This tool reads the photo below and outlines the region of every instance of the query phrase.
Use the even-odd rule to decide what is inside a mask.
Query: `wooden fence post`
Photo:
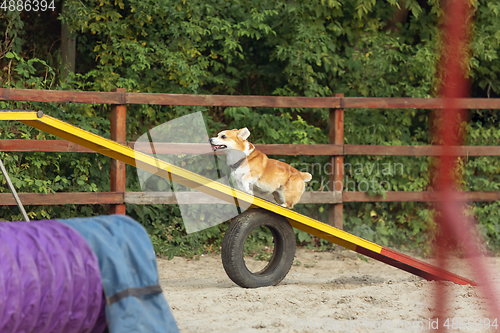
[[[122,143],[126,143],[126,107],[125,100],[123,100],[123,104],[115,104],[111,105],[111,114],[110,125],[111,129],[110,138],[115,141]],[[125,186],[126,178],[126,164],[115,159],[111,159],[110,182],[110,191],[123,193],[123,199],[126,190]],[[122,204],[114,204],[110,205],[110,214],[119,214],[126,215],[126,206],[123,202]],[[112,90],[114,92],[124,93],[127,91],[123,88],[117,88]]]
[[[337,108],[335,109],[330,109],[329,126],[329,144],[344,145],[344,112],[343,108]],[[343,179],[344,175],[343,164],[344,158],[342,154],[341,156],[331,156],[330,161],[331,166],[330,170],[329,179],[330,190],[334,196],[336,191],[343,192]],[[328,213],[328,223],[336,228],[343,229],[343,202],[336,204],[330,204]],[[343,94],[335,94],[335,97],[343,98]],[[343,104],[341,100],[341,107]],[[343,154],[344,149],[342,149]]]

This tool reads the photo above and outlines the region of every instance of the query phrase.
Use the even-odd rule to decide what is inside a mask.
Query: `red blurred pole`
[[[464,49],[466,37],[465,33],[467,9],[466,0],[444,0],[445,22],[444,40],[445,45],[441,60],[443,67],[443,79],[441,93],[444,98],[451,98],[447,101],[448,107],[435,118],[439,123],[438,127],[438,139],[441,139],[442,149],[442,156],[440,157],[436,182],[436,190],[445,192],[452,191],[456,180],[453,176],[457,154],[443,154],[447,151],[454,150],[453,146],[462,145],[462,138],[458,136],[460,123],[457,118],[463,119],[464,110],[458,109],[453,98],[463,97],[467,96],[467,83],[462,69],[460,49]],[[437,266],[446,270],[446,248],[449,244],[448,218],[444,214],[445,201],[437,204],[437,223],[440,228],[436,241]],[[435,312],[434,317],[442,320],[447,317],[445,311],[447,300],[447,296],[444,284],[438,282],[435,291]],[[437,331],[441,333],[444,329],[441,323]],[[442,199],[446,200],[449,196],[443,193]]]
[[[436,118],[439,122],[438,130],[438,137],[442,143],[442,155],[439,161],[438,173],[436,181],[436,188],[441,194],[441,201],[436,206],[438,215],[437,220],[440,230],[437,240],[436,252],[438,266],[445,269],[446,263],[446,246],[459,244],[463,245],[468,259],[477,277],[478,284],[482,288],[492,315],[496,316],[500,314],[498,305],[494,299],[492,285],[485,265],[478,251],[476,242],[472,239],[470,230],[473,226],[470,220],[464,217],[464,206],[455,200],[454,192],[458,183],[455,174],[455,169],[458,153],[453,147],[463,145],[463,138],[460,129],[460,123],[466,120],[466,113],[463,109],[459,109],[455,98],[466,97],[469,89],[465,71],[465,62],[468,43],[468,23],[469,7],[466,0],[449,0],[444,3],[445,19],[444,35],[445,43],[444,52],[442,56],[443,64],[443,81],[441,91],[442,95],[447,101],[448,107]],[[446,293],[444,284],[438,283],[436,287],[436,301],[435,318],[445,318]],[[444,331],[440,320],[439,332]]]

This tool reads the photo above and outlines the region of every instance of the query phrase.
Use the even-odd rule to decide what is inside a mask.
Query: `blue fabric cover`
[[[103,289],[107,299],[119,292],[131,288],[142,288],[159,285],[156,256],[147,232],[142,226],[131,218],[123,215],[112,215],[89,218],[76,218],[59,221],[76,229],[86,240],[98,258],[101,275]],[[144,332],[153,333],[178,332],[178,328],[168,305],[162,293],[146,294],[148,295],[126,297],[111,305],[106,305],[106,319],[110,333],[140,333]]]

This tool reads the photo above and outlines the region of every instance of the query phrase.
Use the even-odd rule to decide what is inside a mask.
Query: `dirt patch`
[[[347,250],[333,253],[320,253],[299,249],[295,257],[296,262],[287,276],[278,286],[255,289],[243,289],[232,282],[225,273],[219,256],[211,255],[192,260],[176,257],[171,260],[158,259],[160,282],[181,332],[376,332],[420,332],[428,330],[429,320],[433,315],[434,304],[433,300],[434,288],[437,282],[430,282],[374,260],[363,261],[353,252]],[[492,318],[486,311],[486,305],[479,288],[446,283],[449,297],[447,317],[461,319],[479,319]],[[449,265],[452,272],[473,278],[465,260],[456,259]],[[488,265],[496,286],[500,285],[500,258],[488,258]],[[469,329],[453,330],[449,321],[451,332],[482,332],[487,330]],[[444,324],[442,317],[439,324]]]

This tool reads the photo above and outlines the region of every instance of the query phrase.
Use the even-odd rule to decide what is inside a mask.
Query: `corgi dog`
[[[268,156],[257,150],[253,144],[247,141],[250,131],[246,128],[240,129],[226,130],[221,132],[215,137],[208,139],[213,151],[223,151],[227,156],[227,163],[231,168],[231,174],[241,190],[253,196],[254,192],[266,194],[271,193],[274,197],[275,201],[282,206],[291,209],[300,199],[305,189],[305,183],[312,179],[312,175],[306,172],[301,172],[286,163],[273,159],[268,158]]]

